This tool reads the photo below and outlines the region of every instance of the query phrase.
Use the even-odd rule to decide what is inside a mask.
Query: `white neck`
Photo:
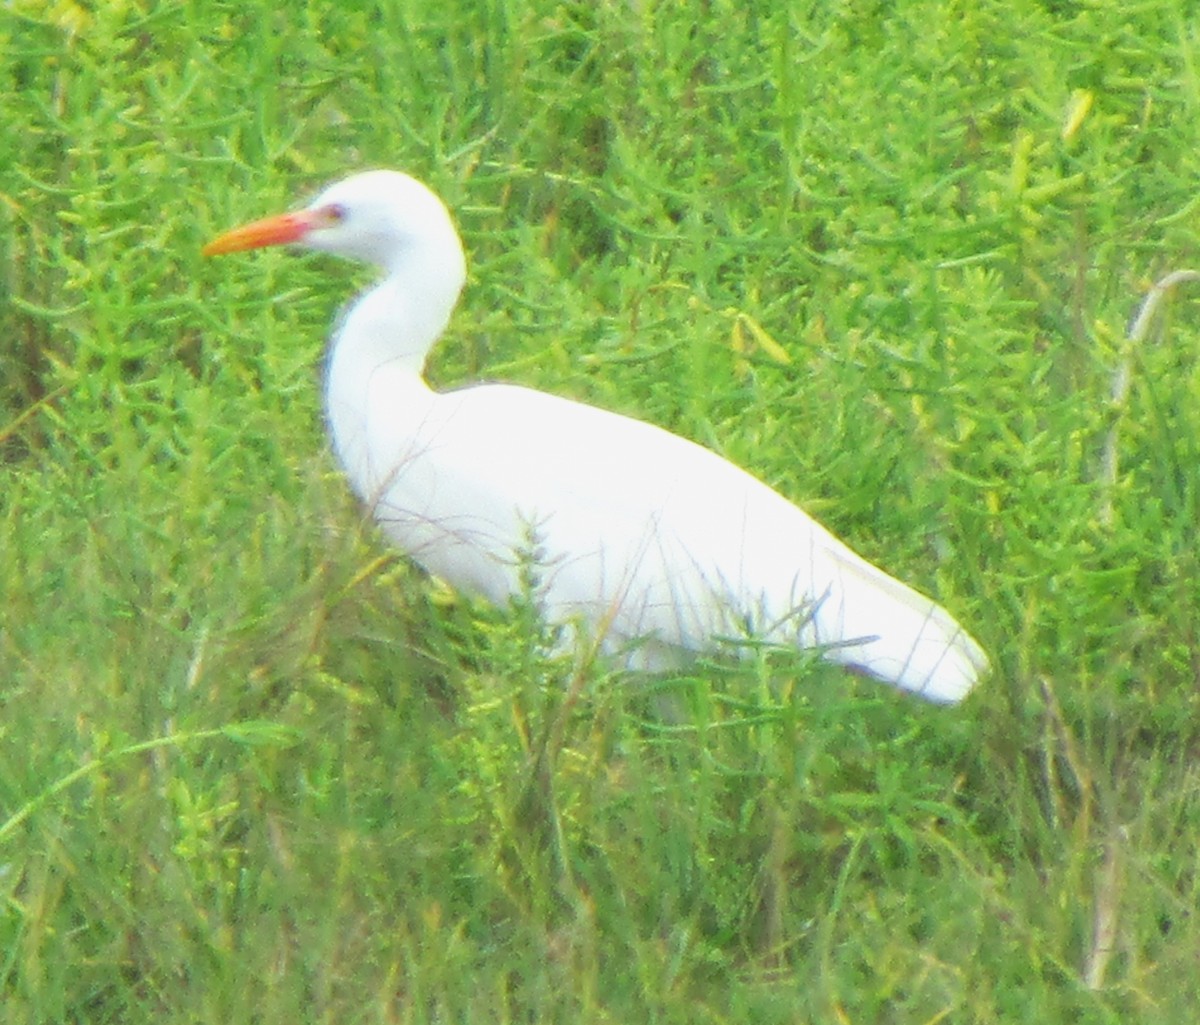
[[[422,374],[427,355],[446,327],[460,291],[464,275],[460,251],[458,273],[447,273],[446,266],[416,267],[411,262],[398,264],[386,278],[353,303],[332,340],[326,368],[325,396],[326,412],[335,452],[360,494],[371,487],[368,447],[372,440],[372,412],[377,402],[406,401],[400,392],[410,383],[426,389]]]

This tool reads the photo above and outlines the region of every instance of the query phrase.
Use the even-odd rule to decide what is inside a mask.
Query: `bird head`
[[[437,267],[461,280],[465,275],[465,262],[459,237],[446,207],[428,187],[406,174],[388,169],[360,173],[329,186],[304,209],[256,220],[218,236],[203,248],[204,255],[215,255],[282,244],[294,244],[373,264],[393,272],[412,262],[428,267]]]

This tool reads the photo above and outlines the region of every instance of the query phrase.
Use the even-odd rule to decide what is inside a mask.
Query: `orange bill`
[[[311,212],[305,210],[277,215],[254,221],[221,234],[203,247],[202,255],[209,256],[297,242],[322,221]]]

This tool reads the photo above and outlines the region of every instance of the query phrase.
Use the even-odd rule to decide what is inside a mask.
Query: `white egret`
[[[532,561],[538,608],[550,623],[561,624],[637,669],[662,670],[740,637],[822,650],[824,656],[939,703],[960,701],[988,668],[987,658],[972,637],[940,606],[871,565],[773,489],[711,451],[648,423],[524,387],[485,383],[438,393],[422,378],[426,356],[446,327],[465,281],[465,257],[458,233],[442,201],[423,184],[399,172],[380,170],[355,175],[327,188],[306,209],[260,220],[221,235],[203,249],[208,255],[289,243],[375,264],[383,278],[350,307],[331,341],[324,399],[333,447],[350,483],[390,539],[425,569],[457,587],[501,604],[520,593]]]

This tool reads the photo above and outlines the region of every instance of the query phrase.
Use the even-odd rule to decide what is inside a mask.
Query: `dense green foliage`
[[[1198,259],[1200,32],[1196,5],[1178,0],[787,3],[647,0],[310,3],[16,1],[0,6],[0,765],[0,1022],[1192,1022],[1200,1002],[1200,837],[1199,318],[1181,289],[1145,344],[1127,352],[1124,325],[1155,278]],[[292,205],[330,178],[368,166],[399,166],[432,183],[456,212],[471,256],[472,282],[430,373],[441,383],[503,377],[636,414],[712,446],[795,498],[870,558],[941,599],[990,649],[996,672],[960,709],[937,709],[780,652],[650,683],[547,659],[525,610],[485,610],[448,594],[383,546],[345,492],[322,438],[318,366],[327,325],[363,275],[326,259],[271,252],[209,264],[198,248],[220,228]],[[1120,461],[1110,490],[1101,455],[1113,429]],[[1128,399],[1111,403],[1112,377],[1129,360]]]

